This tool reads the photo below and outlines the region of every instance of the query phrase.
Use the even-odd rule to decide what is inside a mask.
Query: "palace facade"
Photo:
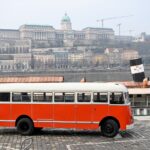
[[[105,53],[94,54],[92,50],[97,48],[104,42],[111,42],[115,40],[114,30],[110,28],[101,28],[87,27],[81,30],[73,30],[71,20],[69,16],[66,13],[61,20],[60,24],[62,28],[56,29],[50,25],[21,25],[18,30],[10,29],[0,29],[0,72],[11,72],[16,71],[14,72],[27,71],[42,71],[44,70],[49,71],[51,70],[77,68],[96,66],[105,64],[108,58],[108,55],[104,54]],[[112,53],[114,59],[113,63],[119,64],[121,55],[120,52]],[[110,52],[109,59],[111,54]]]
[[[114,39],[114,33],[113,29],[109,28],[99,28],[87,27],[82,30],[79,31],[75,30],[72,29],[72,24],[70,18],[67,14],[65,14],[61,21],[60,26],[61,24],[61,29],[56,29],[52,26],[48,25],[21,25],[18,30],[8,29],[0,29],[0,40],[30,40],[32,44],[33,47],[41,47],[39,48],[46,47],[58,47],[80,45],[92,44],[93,41],[107,40],[111,40]]]

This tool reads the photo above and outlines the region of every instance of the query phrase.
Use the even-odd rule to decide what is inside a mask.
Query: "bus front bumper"
[[[134,123],[131,124],[126,126],[126,129],[129,130],[134,128]]]

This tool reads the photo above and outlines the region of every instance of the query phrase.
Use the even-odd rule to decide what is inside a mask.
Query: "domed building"
[[[61,21],[61,29],[64,30],[72,30],[72,26],[70,18],[67,14],[66,12]]]
[[[89,60],[86,62],[90,62],[90,56],[87,51],[85,52],[86,49],[90,50],[90,46],[101,46],[102,41],[106,42],[109,41],[114,40],[114,33],[113,29],[109,28],[99,28],[87,27],[81,30],[73,30],[71,20],[69,16],[65,13],[61,20],[60,25],[61,25],[60,29],[56,29],[50,25],[21,25],[19,29],[16,30],[12,29],[0,29],[0,71],[16,71],[20,70],[24,71],[33,69],[33,67],[38,70],[45,68],[46,70],[50,65],[54,68],[67,67],[67,62],[69,62],[68,57],[71,56],[70,58],[77,58],[82,61],[78,61],[77,64],[81,65],[83,61],[80,58],[84,56]],[[54,52],[57,50],[62,52],[59,54]],[[62,60],[61,58],[65,59],[63,62],[58,60]],[[31,63],[35,63],[32,65],[31,67]],[[50,53],[49,49],[52,51]]]
[[[87,27],[81,30],[74,30],[72,29],[72,25],[70,17],[65,13],[61,20],[61,28],[56,30],[53,26],[49,25],[21,25],[19,29],[17,30],[0,29],[0,40],[19,40],[21,41],[26,40],[30,41],[31,45],[31,47],[38,48],[60,47],[64,47],[69,46],[69,47],[78,46],[92,46],[95,44],[99,45],[100,41],[106,40],[105,41],[113,40],[114,38],[114,32],[112,28],[99,28]]]

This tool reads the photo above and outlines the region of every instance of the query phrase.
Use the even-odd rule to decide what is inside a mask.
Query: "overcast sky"
[[[121,23],[121,34],[129,34],[129,29],[130,30],[134,30],[130,34],[135,35],[139,34],[143,32],[150,34],[150,0],[53,0],[0,0],[0,28],[11,29],[18,29],[20,25],[25,24],[31,24],[52,25],[55,29],[60,29],[60,21],[64,15],[66,11],[71,20],[73,29],[80,30],[86,27],[101,27],[101,23],[96,21],[99,19],[112,17],[127,16],[131,17],[127,17],[109,20],[104,21],[104,27],[113,28],[116,34],[118,34],[118,29],[117,24]]]

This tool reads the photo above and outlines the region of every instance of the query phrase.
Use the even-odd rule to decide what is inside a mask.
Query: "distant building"
[[[143,32],[139,35],[141,36],[139,36],[135,38],[134,37],[134,42],[150,42],[150,35],[149,35],[144,32]]]
[[[107,62],[107,59],[106,55],[102,54],[93,54],[92,62],[95,67],[101,66],[105,67],[103,66],[106,66]]]
[[[133,59],[135,59],[139,57],[139,55],[138,51],[130,49],[131,50],[123,50],[121,56],[122,62],[125,64],[129,64],[129,61]]]
[[[53,53],[50,54],[34,54],[33,58],[34,68],[32,69],[37,70],[44,70],[47,69],[45,70],[50,70],[56,67],[54,66],[55,64],[55,57]]]
[[[98,40],[113,40],[114,38],[114,33],[113,29],[109,28],[96,28],[88,27],[83,29],[85,35],[85,39]]]
[[[62,19],[60,25],[61,23],[61,29],[56,29],[53,27],[49,25],[21,25],[19,29],[17,30],[4,29],[0,29],[0,40],[30,40],[31,42],[32,47],[43,47],[41,48],[48,47],[56,47],[71,46],[71,47],[76,44],[83,45],[88,45],[91,43],[92,46],[93,42],[93,41],[110,40],[114,39],[114,33],[113,29],[107,28],[95,28],[87,27],[80,31],[74,30],[72,29],[72,25],[70,17],[66,14],[65,14]]]
[[[9,29],[0,29],[0,39],[7,39],[11,40],[9,39],[15,40],[19,40],[20,38],[20,34],[19,30]]]
[[[16,71],[39,70],[43,70],[57,68],[61,69],[66,68],[78,66],[78,67],[89,66],[92,62],[92,55],[90,51],[87,51],[85,47],[93,46],[97,44],[99,45],[101,41],[114,40],[114,33],[113,29],[109,28],[97,28],[87,27],[82,30],[73,30],[71,20],[69,16],[65,13],[61,20],[60,25],[61,25],[60,29],[56,29],[50,25],[21,25],[18,30],[12,29],[0,29],[0,71]],[[81,48],[79,47],[82,46],[81,50],[78,51],[77,47]],[[77,51],[74,51],[75,48]]]
[[[115,41],[127,43],[128,42],[132,42],[133,41],[133,37],[131,36],[127,36],[119,35],[121,36],[117,35],[115,37]]]
[[[0,56],[0,71],[4,72],[6,71],[10,72],[14,71],[18,72],[16,71],[27,71],[31,70],[31,54],[29,53],[27,54],[19,54],[3,55],[5,54],[1,55]]]
[[[61,30],[72,30],[72,26],[71,21],[68,15],[65,13],[65,14],[61,21]]]
[[[12,72],[23,71],[49,71],[54,69],[58,69],[81,68],[85,68],[83,67],[89,68],[92,66],[106,66],[104,65],[112,66],[116,66],[120,65],[121,59],[124,59],[124,61],[128,61],[129,55],[136,55],[127,51],[125,54],[125,58],[122,57],[122,50],[117,48],[107,48],[104,53],[102,52],[98,54],[97,52],[92,52],[95,50],[99,50],[99,47],[102,47],[105,42],[113,43],[116,41],[131,41],[131,37],[125,36],[118,36],[120,37],[115,36],[112,28],[101,28],[87,27],[81,30],[73,30],[71,20],[69,16],[66,13],[62,18],[60,24],[60,29],[56,29],[50,25],[21,25],[18,30],[10,29],[0,29],[0,72],[8,71]]]
[[[122,65],[121,64],[121,57],[122,49],[116,48],[106,48],[104,52],[108,65],[108,69],[110,67],[114,67]]]
[[[54,52],[55,60],[55,68],[58,69],[67,69],[69,65],[68,62],[68,52],[66,51],[54,51],[53,54]]]

